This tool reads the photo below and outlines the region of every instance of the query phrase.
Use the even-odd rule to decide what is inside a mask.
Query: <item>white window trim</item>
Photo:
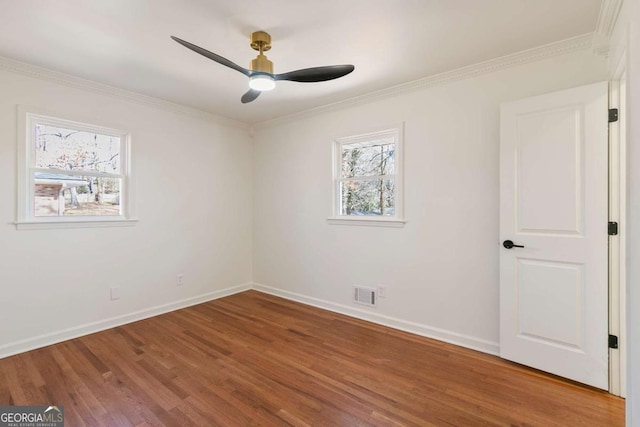
[[[403,178],[404,170],[403,154],[404,150],[404,141],[403,122],[394,126],[371,132],[347,137],[335,138],[333,146],[333,197],[332,216],[326,219],[329,225],[371,226],[402,228],[406,222],[404,218],[404,182]],[[339,183],[341,179],[341,165],[342,146],[359,142],[366,142],[370,140],[389,136],[393,136],[395,140],[395,167],[396,171],[394,179],[397,190],[395,194],[395,216],[349,216],[339,214],[341,201],[340,196]],[[362,177],[362,179],[376,179],[374,177]]]
[[[17,143],[17,204],[15,225],[17,230],[52,229],[106,227],[132,226],[138,221],[134,214],[134,193],[131,175],[131,141],[130,133],[119,128],[88,124],[98,120],[70,118],[66,115],[43,110],[38,108],[19,105],[17,109],[18,120]],[[116,216],[50,217],[36,217],[32,214],[33,210],[33,200],[32,193],[34,186],[33,170],[38,169],[31,166],[35,156],[32,131],[36,121],[40,123],[48,123],[58,126],[66,126],[75,129],[117,136],[121,138],[120,152],[124,154],[121,161],[122,174],[116,176],[122,179],[122,188],[120,193],[122,210],[120,215]],[[83,175],[94,175],[89,171],[85,171]],[[70,171],[61,171],[67,173]]]

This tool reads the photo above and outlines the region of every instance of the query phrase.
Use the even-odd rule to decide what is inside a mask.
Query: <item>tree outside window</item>
[[[81,131],[48,124],[37,123],[34,127],[35,140],[34,195],[34,216],[101,216],[120,215],[121,160],[121,137],[93,132]]]

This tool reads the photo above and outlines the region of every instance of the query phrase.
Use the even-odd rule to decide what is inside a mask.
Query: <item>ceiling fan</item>
[[[171,36],[174,41],[218,63],[240,72],[249,77],[249,90],[241,98],[241,103],[249,103],[256,99],[262,91],[268,91],[275,88],[275,82],[279,80],[285,80],[305,83],[326,81],[342,77],[350,73],[356,68],[352,65],[338,65],[314,67],[277,74],[273,74],[273,64],[263,53],[271,49],[271,36],[263,31],[258,31],[251,34],[250,46],[259,53],[256,58],[251,61],[250,69],[246,69],[223,57],[177,37]]]

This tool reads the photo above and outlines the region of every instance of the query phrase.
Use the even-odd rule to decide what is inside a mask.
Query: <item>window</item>
[[[342,138],[335,141],[334,179],[334,217],[329,220],[333,223],[349,223],[361,225],[390,225],[401,226],[404,222],[402,218],[402,142],[401,127],[366,134]]]
[[[19,108],[20,128],[18,146],[19,157],[18,228],[40,228],[44,225],[51,226],[71,226],[124,225],[131,217],[131,204],[129,188],[129,135],[123,131],[35,113]]]

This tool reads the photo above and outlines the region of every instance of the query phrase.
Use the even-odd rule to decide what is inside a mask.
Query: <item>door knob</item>
[[[522,245],[518,245],[514,244],[514,242],[510,240],[506,240],[503,242],[503,246],[507,249],[511,249],[515,247],[520,248],[524,248],[524,246]]]

